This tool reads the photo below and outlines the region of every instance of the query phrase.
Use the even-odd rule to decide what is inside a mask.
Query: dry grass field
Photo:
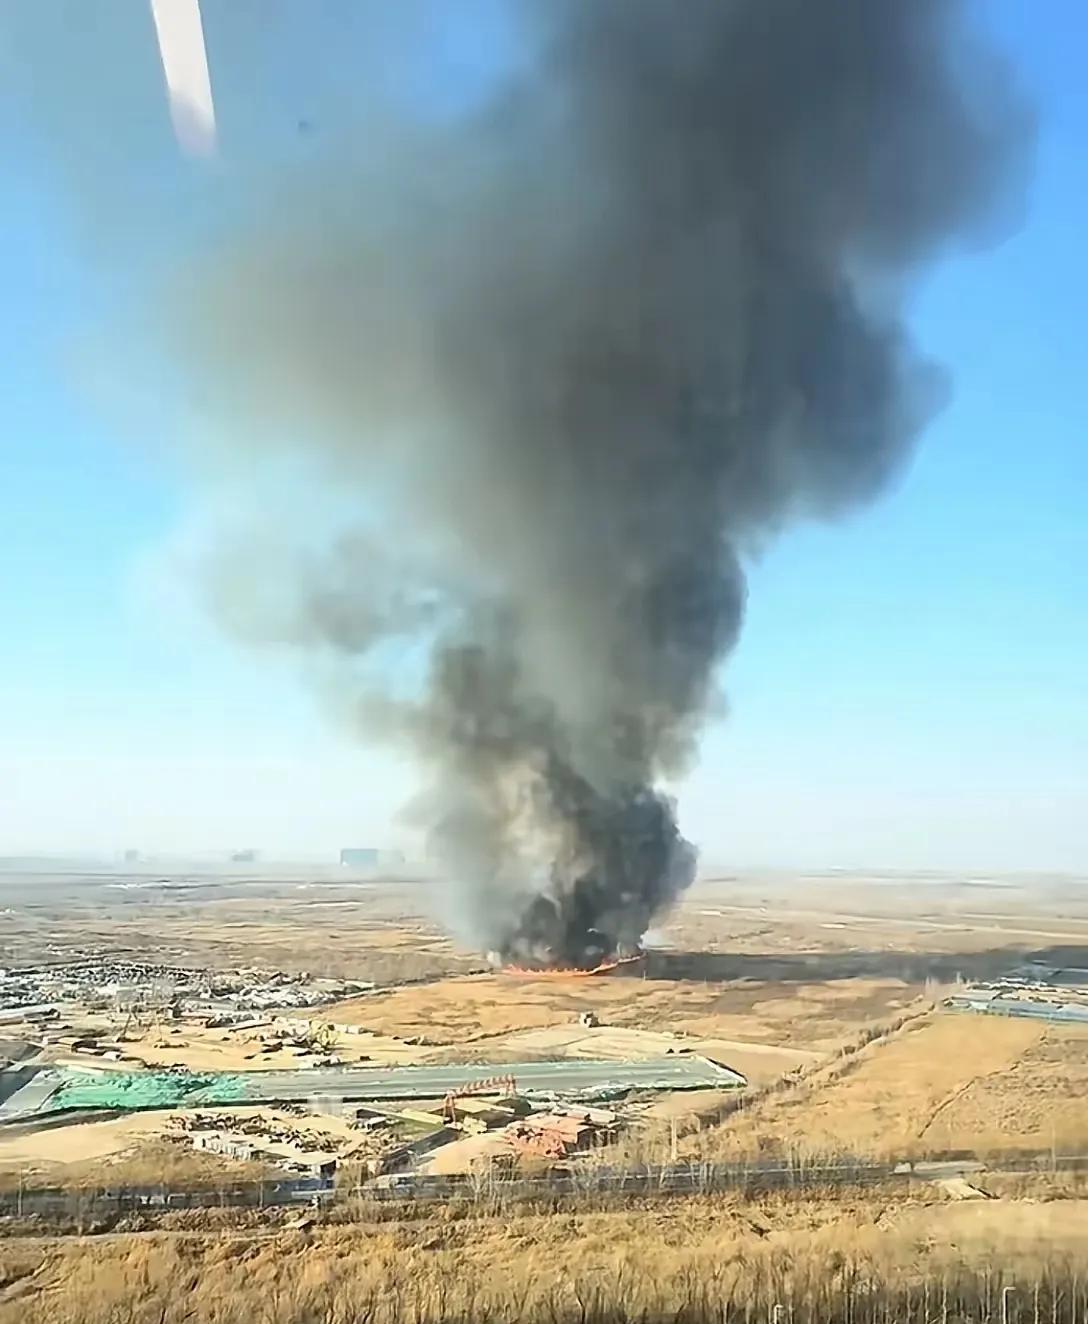
[[[109,1160],[143,1146],[148,1140],[160,1136],[165,1126],[164,1115],[148,1113],[28,1133],[11,1133],[0,1130],[0,1181],[10,1186],[18,1176],[26,1178],[85,1162]]]
[[[911,1022],[901,1032],[867,1046],[849,1060],[833,1060],[805,1077],[796,1087],[763,1096],[717,1125],[684,1139],[686,1153],[718,1157],[775,1151],[787,1146],[818,1152],[841,1150],[899,1159],[918,1155],[967,1150],[986,1154],[1025,1149],[1088,1153],[1088,1027],[1057,1027],[1002,1018],[936,1013]]]
[[[1081,1027],[1046,1026],[1005,1071],[979,1074],[947,1101],[943,1113],[934,1118],[924,1137],[931,1142],[940,1138],[944,1130],[953,1137],[971,1134],[980,1149],[998,1151],[1014,1138],[1044,1151],[1054,1145],[1061,1152],[1088,1152],[1088,1029]]]
[[[0,1324],[170,1324],[211,1324],[392,1321],[517,1320],[676,1319],[687,1302],[689,1319],[766,1318],[772,1301],[798,1302],[798,1318],[828,1290],[867,1293],[879,1282],[928,1293],[938,1311],[941,1290],[971,1274],[981,1285],[1020,1278],[1026,1283],[1077,1265],[1088,1237],[1088,1202],[1035,1205],[993,1201],[966,1205],[910,1200],[889,1207],[883,1199],[858,1198],[829,1203],[768,1201],[758,1204],[701,1198],[625,1212],[464,1218],[434,1217],[403,1224],[359,1224],[303,1234],[268,1228],[250,1232],[121,1234],[87,1240],[18,1238],[0,1242]]]
[[[406,978],[431,978],[481,968],[481,954],[452,942],[436,917],[440,895],[428,882],[351,879],[316,869],[311,876],[228,877],[205,873],[171,877],[24,875],[0,873],[0,905],[5,918],[0,938],[0,967],[100,952],[224,968],[261,965],[383,982]],[[733,875],[699,881],[657,935],[670,949],[655,956],[649,973],[660,977],[715,982],[751,979],[795,985],[820,985],[852,977],[920,983],[931,973],[945,979],[959,971],[970,977],[1008,965],[1010,955],[1026,951],[1088,951],[1088,886],[1065,879],[894,878],[842,875]]]
[[[96,1122],[45,1134],[57,1139],[51,1153],[47,1145],[4,1141],[0,1154],[0,1191],[12,1192],[18,1188],[60,1187],[69,1192],[93,1192],[116,1187],[162,1186],[193,1191],[217,1191],[247,1180],[261,1180],[276,1176],[273,1170],[262,1164],[233,1160],[193,1150],[169,1138],[159,1117]]]
[[[77,958],[91,952],[217,969],[262,967],[378,982],[432,977],[481,967],[479,955],[458,950],[429,914],[427,885],[386,881],[354,881],[275,878],[234,879],[205,875],[167,879],[13,877],[0,874],[0,906],[6,913],[0,940],[0,966]]]
[[[572,1024],[584,1012],[592,1012],[604,1025],[693,1035],[815,1051],[833,1048],[860,1027],[885,1018],[909,1004],[922,989],[897,979],[861,978],[803,984],[750,978],[732,984],[700,978],[654,978],[623,974],[600,978],[514,979],[499,973],[438,980],[336,1005],[328,1011],[331,1020],[362,1025],[379,1032],[422,1037],[431,1043],[468,1044],[516,1032]]]
[[[358,1048],[375,1059],[509,1060],[545,1055],[633,1057],[684,1048],[707,1052],[750,1076],[748,1105],[723,1116],[734,1096],[675,1096],[658,1099],[625,1145],[678,1144],[680,1154],[718,1158],[771,1151],[849,1150],[898,1158],[957,1150],[1088,1150],[1088,1032],[926,1010],[945,984],[995,975],[1027,958],[1088,967],[1088,887],[1064,881],[764,877],[714,879],[697,886],[658,934],[643,974],[590,980],[518,980],[479,972],[479,956],[452,943],[431,916],[426,884],[195,879],[136,887],[64,880],[1,888],[0,966],[98,952],[209,967],[268,966],[386,982],[420,980],[320,1011],[321,1018],[367,1027]],[[203,1324],[504,1320],[582,1321],[661,1318],[766,1320],[783,1300],[796,1320],[942,1318],[921,1296],[971,1279],[958,1315],[997,1318],[1001,1274],[1021,1279],[1009,1324],[1034,1324],[1031,1282],[1043,1282],[1039,1318],[1063,1324],[1088,1312],[1079,1268],[1088,1239],[1088,1203],[1050,1199],[1059,1188],[993,1177],[994,1199],[956,1203],[936,1185],[825,1198],[668,1200],[610,1212],[488,1215],[463,1206],[374,1216],[360,1207],[355,1225],[289,1233],[271,1218],[248,1231],[194,1211],[177,1229],[83,1239],[12,1236],[0,1240],[0,1324]],[[239,1169],[167,1141],[168,1114],[81,1125],[0,1143],[0,1182],[30,1175],[77,1185],[165,1180],[194,1185],[234,1179]],[[157,1061],[200,1066],[252,1066],[244,1038],[210,1033],[137,1045]],[[906,1024],[858,1048],[867,1036],[902,1019]],[[899,1298],[880,1298],[874,1284],[892,1284]],[[576,1024],[586,1010],[598,1017],[600,1028]]]

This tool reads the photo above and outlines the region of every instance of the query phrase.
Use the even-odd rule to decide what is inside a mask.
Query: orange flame
[[[643,959],[643,953],[628,957],[618,957],[588,969],[575,967],[570,968],[558,967],[550,967],[535,969],[509,965],[501,968],[501,973],[518,978],[578,978],[597,977],[609,974],[621,968],[640,963]]]

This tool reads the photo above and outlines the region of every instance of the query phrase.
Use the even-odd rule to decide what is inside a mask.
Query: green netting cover
[[[200,1103],[224,1104],[244,1099],[246,1095],[245,1078],[225,1073],[162,1072],[112,1073],[91,1077],[81,1074],[67,1079],[50,1102],[50,1110],[95,1108],[135,1110],[178,1107]]]

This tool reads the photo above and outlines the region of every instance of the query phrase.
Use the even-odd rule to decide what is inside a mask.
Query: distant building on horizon
[[[359,868],[375,868],[380,864],[381,852],[376,848],[341,848],[339,862],[342,867]]]

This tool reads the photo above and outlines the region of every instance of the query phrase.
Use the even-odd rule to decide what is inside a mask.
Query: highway
[[[494,1077],[513,1076],[519,1094],[531,1097],[602,1098],[632,1091],[669,1091],[706,1088],[738,1088],[745,1084],[743,1076],[701,1057],[685,1054],[632,1062],[563,1060],[494,1064],[310,1069],[284,1072],[274,1071],[246,1073],[243,1078],[245,1102],[298,1101],[325,1094],[351,1100],[438,1098],[473,1081]],[[215,1085],[189,1096],[189,1107],[215,1101]]]

